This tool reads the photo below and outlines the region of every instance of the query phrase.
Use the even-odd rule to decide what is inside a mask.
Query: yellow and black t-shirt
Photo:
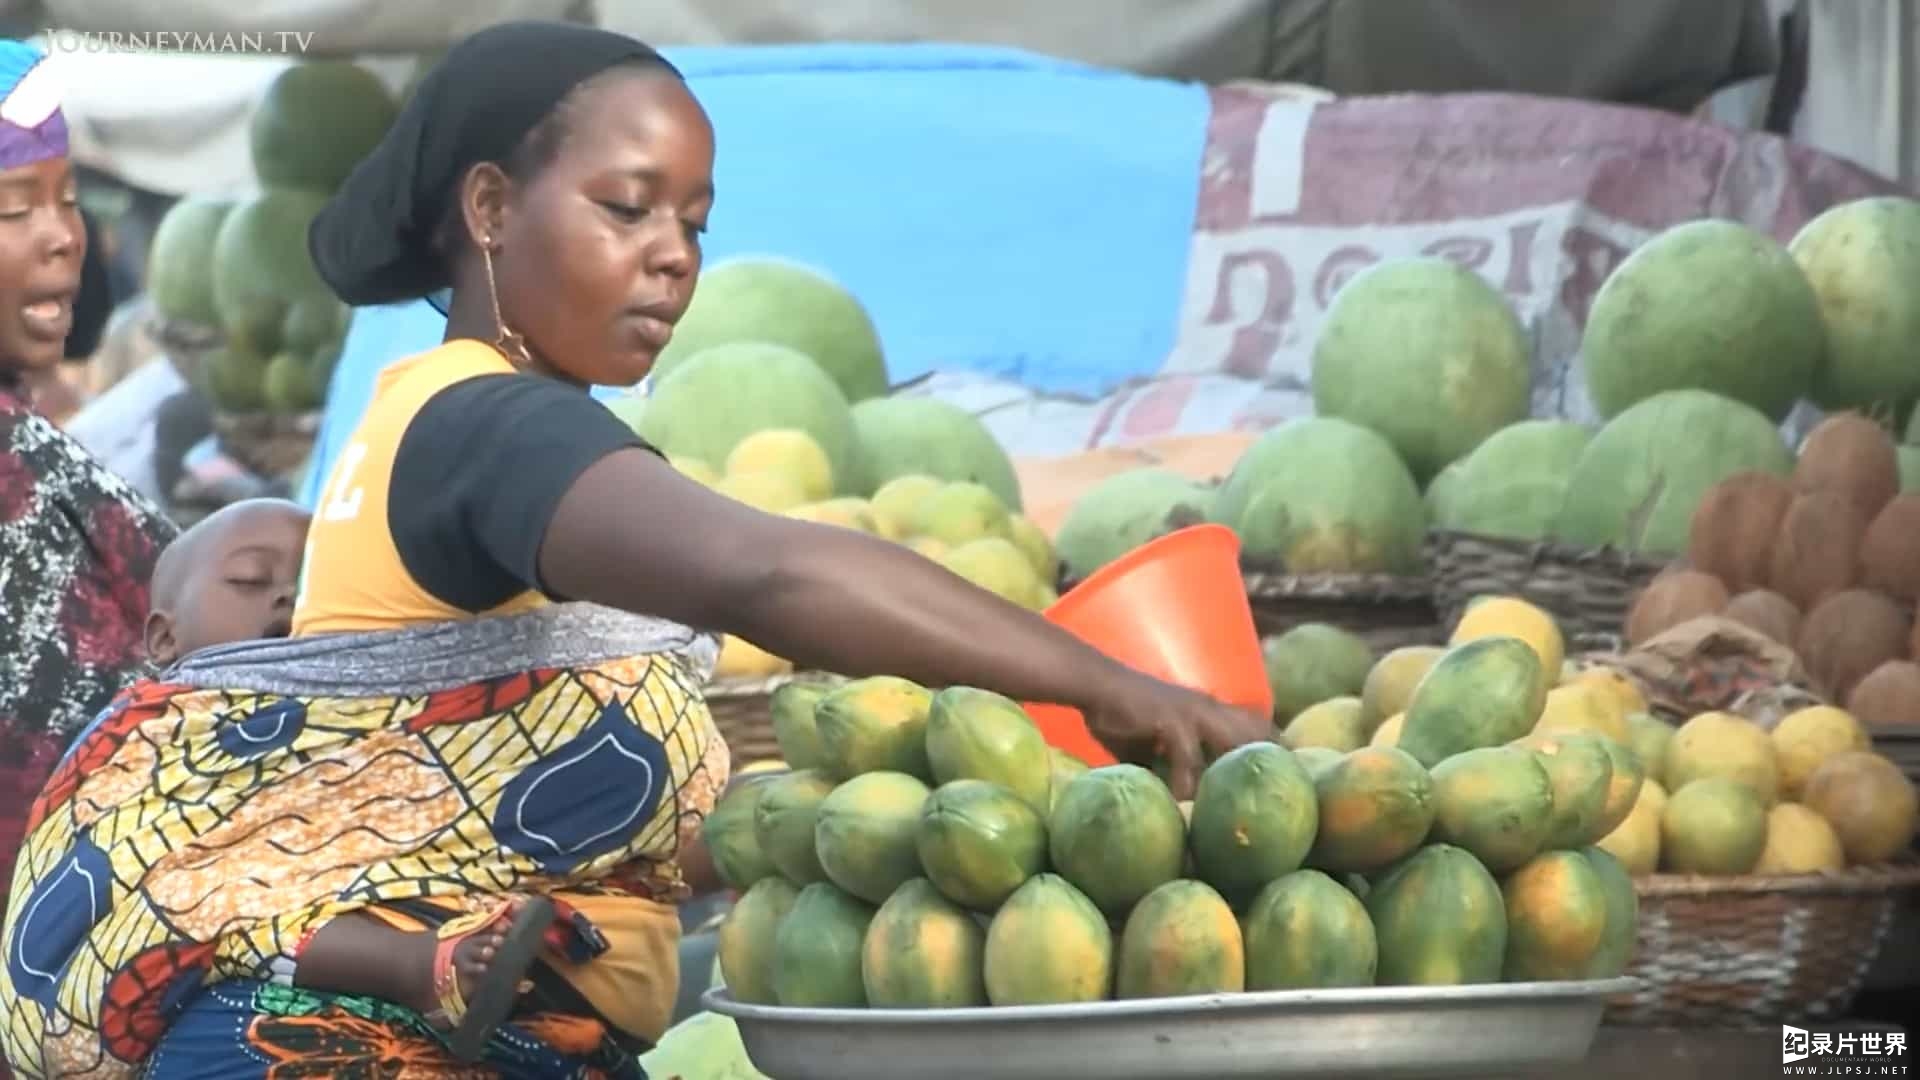
[[[381,374],[362,422],[335,460],[312,521],[293,631],[296,635],[392,629],[483,615],[518,613],[549,602],[538,575],[539,550],[559,499],[586,468],[617,449],[647,446],[621,421],[582,389],[515,370],[497,349],[480,341],[457,340],[390,366]]]

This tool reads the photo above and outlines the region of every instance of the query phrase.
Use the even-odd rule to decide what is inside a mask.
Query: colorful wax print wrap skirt
[[[0,1046],[25,1076],[93,1077],[364,1076],[636,1076],[630,1028],[608,1021],[638,1003],[664,1029],[678,972],[650,983],[634,956],[672,955],[672,942],[622,942],[620,932],[679,933],[669,907],[686,893],[676,860],[728,779],[728,754],[699,693],[716,656],[712,638],[679,625],[568,603],[522,614],[387,631],[248,643],[207,650],[127,692],[78,743],[32,807],[0,946]],[[496,1034],[484,1067],[458,1065],[420,1017],[389,1003],[306,992],[295,978],[300,950],[318,927],[348,911],[433,906],[481,912],[522,895],[551,895],[560,909],[607,912],[605,934],[583,919],[554,969],[569,971],[577,1009],[540,1008],[529,996]],[[627,917],[639,906],[669,918]]]

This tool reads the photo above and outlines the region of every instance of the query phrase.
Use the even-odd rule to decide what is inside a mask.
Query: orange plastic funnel
[[[1225,526],[1209,524],[1185,528],[1151,541],[1098,570],[1047,610],[1046,618],[1114,659],[1155,677],[1208,693],[1219,700],[1263,713],[1271,712],[1272,696],[1265,672],[1260,643],[1240,571],[1238,537]],[[1115,757],[1089,732],[1079,711],[1059,705],[1032,702],[1024,706],[1050,744],[1096,767],[1115,763]]]

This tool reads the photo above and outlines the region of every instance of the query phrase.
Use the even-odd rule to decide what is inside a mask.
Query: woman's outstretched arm
[[[1157,752],[1170,760],[1176,792],[1188,794],[1203,764],[1202,745],[1220,752],[1268,734],[1268,720],[1149,678],[1112,660],[1040,617],[975,586],[903,547],[853,531],[764,514],[688,480],[650,451],[626,449],[607,455],[581,472],[555,506],[538,556],[542,582],[549,592],[735,634],[799,664],[849,675],[894,674],[932,685],[974,684],[1020,700],[1056,702],[1082,709],[1095,733],[1121,754],[1138,759]]]

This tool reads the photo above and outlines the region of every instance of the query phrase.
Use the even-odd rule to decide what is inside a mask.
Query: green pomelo
[[[864,943],[875,909],[826,882],[803,887],[786,916],[780,920],[775,936],[773,985],[779,1005],[792,1008],[858,1008],[867,1006],[862,967]]]
[[[869,496],[890,480],[909,475],[929,475],[948,482],[973,482],[989,488],[1008,509],[1019,510],[1022,504],[1019,480],[1006,450],[976,416],[947,401],[928,397],[876,397],[856,402],[852,410],[857,450],[857,493]]]
[[[1217,892],[1201,882],[1179,879],[1158,887],[1143,898],[1128,915],[1120,938],[1114,995],[1121,999],[1142,999],[1239,992],[1245,988],[1246,962],[1242,931],[1231,908]]]
[[[1730,476],[1749,471],[1789,475],[1794,460],[1778,429],[1761,413],[1737,401],[1700,390],[1672,390],[1645,399],[1624,410],[1596,434],[1575,465],[1555,531],[1559,539],[1583,547],[1611,546],[1631,551],[1665,555],[1686,550],[1692,516],[1709,489]]]
[[[1431,478],[1503,426],[1527,417],[1531,374],[1529,340],[1506,299],[1474,272],[1444,258],[1412,258],[1380,263],[1353,277],[1335,296],[1312,354],[1312,393],[1316,415],[1352,421],[1382,434],[1419,479]]]
[[[831,773],[843,779],[869,772],[890,771],[906,773],[926,782],[933,777],[926,753],[925,732],[932,695],[924,688],[907,680],[891,676],[873,676],[838,685],[815,705],[815,727]]]
[[[1557,419],[1530,419],[1511,424],[1492,435],[1459,464],[1466,479],[1473,484],[1505,480],[1563,478],[1568,476],[1594,434],[1594,430],[1583,424]]]
[[[1185,852],[1186,828],[1180,809],[1163,782],[1146,769],[1128,763],[1092,769],[1067,784],[1047,822],[1052,866],[1103,911],[1121,916],[1151,890],[1181,876]]]
[[[386,134],[399,108],[383,82],[367,69],[346,61],[326,60],[295,63],[275,78],[254,110],[248,131],[254,175],[262,185],[331,194]]]
[[[270,355],[281,347],[280,337],[293,303],[307,298],[332,295],[312,263],[307,246],[307,228],[327,198],[324,193],[275,188],[236,205],[223,220],[214,245],[212,291],[215,309],[230,346],[244,347],[261,355]]]
[[[1245,916],[1246,989],[1253,992],[1371,986],[1375,982],[1378,954],[1375,930],[1364,904],[1356,894],[1319,870],[1300,870],[1274,880],[1258,892]]]
[[[1502,428],[1460,463],[1443,517],[1434,517],[1435,526],[1503,538],[1537,540],[1548,538],[1564,503],[1575,462],[1594,434],[1585,426],[1564,420],[1528,420]]]
[[[1508,937],[1504,897],[1497,881],[1476,858],[1461,848],[1438,843],[1421,849],[1374,880],[1365,902],[1375,930],[1378,949],[1378,983],[1383,986],[1412,985],[1442,986],[1500,982]]]
[[[746,777],[739,780],[724,793],[702,824],[702,837],[717,871],[724,882],[733,890],[744,890],[761,880],[777,874],[779,870],[760,848],[756,835],[755,818],[760,797],[771,778]]]
[[[715,347],[758,341],[786,347],[812,358],[829,376],[849,403],[885,395],[889,384],[881,343],[869,314],[851,292],[820,270],[780,257],[744,256],[718,262],[701,274],[692,304],[676,326],[672,341],[657,360],[656,376],[667,376],[696,354]]]
[[[777,932],[781,922],[790,912],[799,894],[795,886],[779,877],[767,877],[749,887],[728,913],[717,934],[717,961],[723,980],[734,998],[745,1003],[771,1005],[779,1003],[774,986]]]
[[[934,791],[923,809],[916,836],[916,853],[926,875],[948,899],[977,911],[992,913],[1022,884],[1046,867],[1048,842],[1044,818],[1029,804],[1006,789],[984,780],[962,779],[944,784]]]
[[[1291,573],[1412,572],[1420,565],[1425,526],[1424,506],[1413,477],[1387,440],[1367,428],[1337,418],[1317,417],[1291,420],[1266,433],[1243,454],[1212,501],[1211,518],[1236,530],[1248,559],[1272,561]]]
[[[1428,523],[1434,528],[1451,528],[1452,516],[1465,470],[1465,459],[1460,459],[1449,465],[1427,483],[1422,494],[1423,505]]]
[[[233,207],[232,200],[190,195],[174,203],[163,216],[152,237],[148,257],[147,290],[155,309],[163,316],[204,327],[218,327],[220,321],[213,294],[214,255],[219,229]]]
[[[1025,710],[1012,700],[988,691],[967,687],[949,687],[934,694],[929,710],[925,737],[928,757],[935,781],[942,784],[961,779],[983,779],[1013,792],[1041,814],[1049,809],[1052,764],[1044,737]]]
[[[1190,478],[1163,468],[1138,468],[1103,479],[1077,498],[1058,530],[1055,546],[1071,577],[1078,580],[1157,537],[1206,520],[1213,492]]]
[[[1644,243],[1612,272],[1594,298],[1580,349],[1589,395],[1601,417],[1613,418],[1666,392],[1706,392],[1739,401],[1778,424],[1812,385],[1827,344],[1815,291],[1792,257],[1772,238],[1738,222],[1708,219],[1679,224]]]
[[[1768,828],[1768,809],[1748,785],[1720,776],[1688,781],[1670,794],[1662,811],[1660,857],[1664,867],[1680,873],[1729,876],[1750,873],[1765,850]]]
[[[774,736],[784,761],[791,769],[817,769],[829,766],[815,722],[815,709],[834,687],[828,683],[817,681],[794,681],[779,686],[769,697],[769,709]]]
[[[956,1008],[985,1006],[988,1002],[982,974],[986,932],[970,914],[948,901],[924,878],[916,878],[903,883],[879,908],[868,928],[863,947],[862,975],[868,1006],[875,1008]]]
[[[1090,899],[1061,876],[1044,872],[1020,887],[996,913],[988,928],[983,967],[988,999],[995,1006],[1083,1003],[1104,1000],[1111,990],[1114,962],[1114,937],[1106,919]]]
[[[1627,717],[1629,748],[1635,756],[1642,770],[1650,777],[1660,777],[1668,748],[1675,734],[1674,726],[1665,721],[1645,712],[1636,712]]]
[[[1428,768],[1464,751],[1508,743],[1529,733],[1543,712],[1547,679],[1543,677],[1539,657],[1527,642],[1514,637],[1492,636],[1468,641],[1448,649],[1425,675],[1413,692],[1396,745]]]
[[[1551,779],[1539,755],[1518,746],[1505,745],[1476,749],[1448,757],[1431,769],[1435,815],[1430,839],[1466,850],[1494,872],[1503,874],[1527,863],[1544,848],[1553,824],[1553,791]]]
[[[1200,778],[1191,813],[1190,843],[1199,876],[1236,903],[1245,902],[1269,882],[1300,868],[1313,842],[1318,823],[1318,801],[1313,779],[1288,749],[1270,742],[1255,742],[1234,749],[1209,765]]]
[[[920,873],[914,842],[922,811],[930,793],[923,781],[903,773],[881,771],[862,774],[841,784],[822,801],[817,812],[815,842],[819,861],[829,880],[853,896],[873,904],[883,903],[899,886]]]
[[[1275,721],[1283,723],[1309,707],[1334,698],[1360,695],[1375,658],[1367,641],[1348,631],[1323,623],[1304,623],[1263,642],[1263,660],[1274,699]]]
[[[1812,381],[1811,398],[1824,409],[1868,408],[1908,401],[1920,394],[1920,297],[1914,286],[1920,279],[1920,201],[1895,195],[1855,200],[1827,209],[1805,225],[1787,247],[1810,283],[1826,330],[1827,349]]]
[[[1564,480],[1535,479],[1476,487],[1458,492],[1446,528],[1495,538],[1530,541],[1544,540],[1550,537],[1567,497],[1568,487]]]
[[[663,374],[656,371],[651,392],[639,417],[638,434],[669,455],[693,457],[711,463],[723,463],[739,441],[762,430],[791,428],[805,431],[826,453],[838,493],[853,494],[847,485],[856,450],[852,414],[839,387],[808,355],[771,342],[742,342],[705,349]]]

